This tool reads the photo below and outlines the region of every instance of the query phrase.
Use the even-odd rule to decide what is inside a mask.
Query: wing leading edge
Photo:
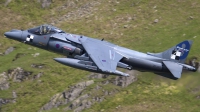
[[[116,52],[114,48],[114,46],[109,46],[106,42],[90,38],[84,37],[82,36],[79,40],[84,48],[88,54],[89,56],[101,71],[104,72],[111,74],[126,76],[129,76],[129,74],[124,73],[120,71],[116,70],[117,64],[123,57],[123,56]]]

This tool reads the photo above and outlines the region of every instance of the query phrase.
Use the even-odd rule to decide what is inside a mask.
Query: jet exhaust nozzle
[[[194,67],[189,65],[184,64],[180,64],[183,66],[183,69],[190,71],[196,72],[198,70]]]

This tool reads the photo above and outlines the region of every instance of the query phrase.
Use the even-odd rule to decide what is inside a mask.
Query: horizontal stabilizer
[[[168,69],[174,77],[179,78],[181,77],[182,70],[183,66],[177,63],[169,61],[163,61],[164,64]]]

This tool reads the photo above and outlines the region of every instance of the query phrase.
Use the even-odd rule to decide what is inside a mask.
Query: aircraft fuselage
[[[30,45],[61,54],[69,58],[55,58],[56,61],[63,64],[76,68],[94,72],[117,75],[128,76],[126,73],[121,72],[117,70],[113,72],[114,71],[105,71],[99,68],[98,65],[100,63],[105,64],[108,60],[109,57],[109,62],[111,65],[104,65],[112,68],[113,64],[111,63],[116,63],[116,58],[120,59],[116,66],[122,68],[131,70],[133,69],[141,71],[150,71],[155,73],[172,79],[176,79],[181,76],[176,77],[172,75],[171,71],[169,70],[170,64],[174,66],[173,64],[181,69],[186,69],[191,71],[195,71],[196,69],[188,65],[180,63],[172,63],[169,61],[173,61],[171,58],[167,59],[158,57],[161,55],[153,54],[144,53],[140,52],[122,47],[116,45],[103,40],[93,39],[95,38],[90,38],[85,36],[66,33],[56,27],[43,25],[38,27],[23,31],[19,30],[12,30],[3,34],[8,38],[23,42]],[[101,52],[105,52],[103,57],[104,57],[108,57],[102,60],[100,56],[99,58],[102,62],[95,63],[91,56],[96,54],[91,54],[87,52],[87,51],[83,45],[83,43],[87,45],[87,42],[92,42],[96,43],[99,45],[105,47],[96,48],[96,53]],[[92,43],[90,43],[94,45],[92,47],[95,45]],[[187,52],[187,48],[185,51]]]

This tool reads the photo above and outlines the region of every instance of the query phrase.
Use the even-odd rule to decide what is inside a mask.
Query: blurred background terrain
[[[200,68],[195,73],[189,72],[184,72],[181,79],[175,81],[161,77],[149,72],[128,71],[132,76],[127,78],[123,77],[109,76],[101,74],[96,74],[80,70],[62,65],[54,61],[53,58],[62,57],[61,55],[46,51],[5,38],[3,33],[12,29],[26,29],[44,24],[51,24],[67,32],[91,37],[100,39],[104,38],[105,40],[121,46],[142,52],[161,52],[171,47],[184,40],[193,40],[193,45],[191,49],[186,63],[199,67],[200,49],[199,42],[200,44],[200,1],[198,0],[141,0],[56,0],[0,0],[0,13],[1,17],[0,24],[0,105],[0,111],[5,112],[28,112],[43,111],[51,112],[70,111],[81,111],[128,112],[153,112],[168,111],[172,112],[193,111],[200,111]]]

